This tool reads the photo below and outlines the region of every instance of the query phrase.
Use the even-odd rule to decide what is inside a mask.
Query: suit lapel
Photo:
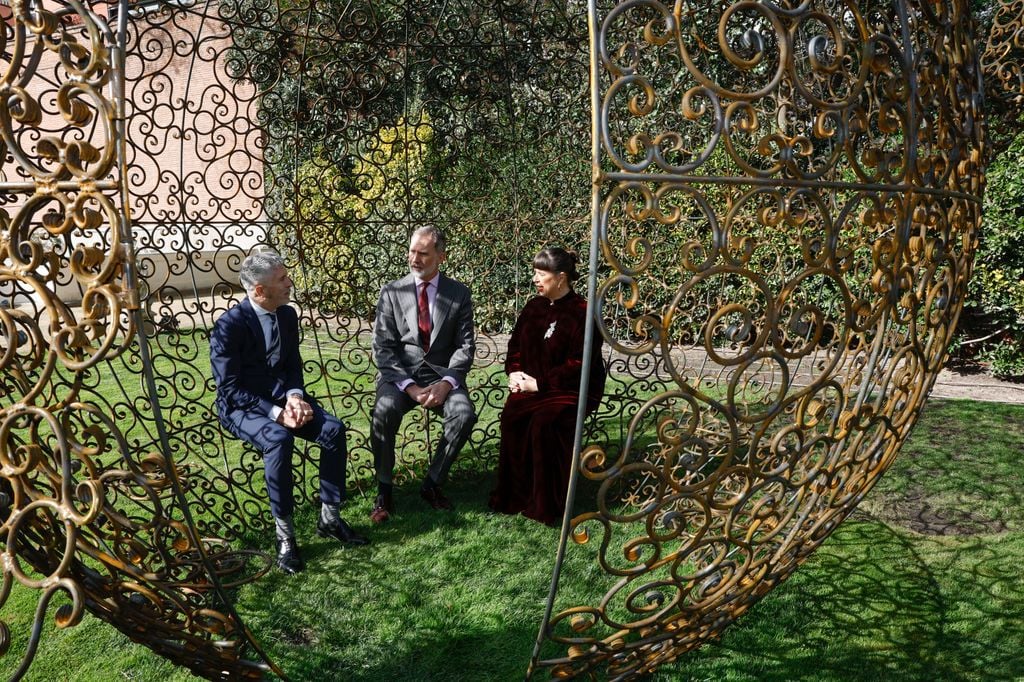
[[[404,310],[407,327],[414,338],[418,338],[418,304],[416,286],[416,280],[414,276],[410,274],[401,280],[398,287],[399,305],[399,310]]]
[[[263,328],[259,320],[259,316],[253,308],[250,300],[246,296],[239,305],[242,310],[245,321],[252,334],[256,341],[257,346],[261,349],[262,356],[266,358],[267,352],[266,342]]]
[[[451,281],[442,274],[439,278],[437,296],[435,300],[435,308],[433,318],[433,325],[431,333],[431,345],[433,345],[440,329],[450,313],[453,302],[451,292]]]

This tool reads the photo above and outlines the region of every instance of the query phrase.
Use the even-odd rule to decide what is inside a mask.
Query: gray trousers
[[[395,461],[395,448],[396,436],[405,414],[419,405],[403,391],[399,391],[393,383],[386,382],[378,385],[375,404],[372,415],[371,443],[377,480],[381,484],[391,485]],[[442,406],[430,409],[436,413],[443,415],[443,429],[428,470],[428,476],[439,485],[446,480],[449,470],[459,452],[469,437],[477,418],[473,405],[465,389],[459,388],[451,391]]]

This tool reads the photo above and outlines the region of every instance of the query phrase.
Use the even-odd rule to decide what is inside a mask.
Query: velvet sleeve
[[[508,376],[513,372],[522,371],[521,352],[521,343],[522,329],[526,318],[529,313],[529,304],[526,305],[518,317],[510,338],[507,349],[507,355],[505,365],[505,372]]]

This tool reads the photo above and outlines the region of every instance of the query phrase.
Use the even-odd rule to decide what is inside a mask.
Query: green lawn
[[[1024,583],[1018,575],[1024,560],[1024,477],[1020,465],[1024,447],[1024,407],[959,401],[932,401],[900,458],[862,506],[791,579],[755,607],[716,644],[705,647],[655,675],[656,680],[1024,680]],[[555,531],[523,519],[494,516],[484,511],[485,496],[493,481],[490,477],[459,479],[448,488],[458,508],[454,515],[425,511],[412,486],[400,490],[394,522],[372,532],[372,546],[346,551],[314,536],[311,509],[297,519],[309,570],[291,579],[276,573],[239,591],[238,610],[275,659],[296,680],[521,680],[542,612],[556,542]],[[57,633],[48,620],[40,651],[27,680],[194,680],[87,614],[81,625]],[[11,673],[36,601],[34,593],[18,588],[2,614],[15,638],[0,674]],[[565,590],[582,594],[599,587],[587,572],[564,574]],[[351,503],[346,514],[364,527],[371,500],[367,496]]]

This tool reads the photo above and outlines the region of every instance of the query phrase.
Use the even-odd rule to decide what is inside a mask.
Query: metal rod
[[[597,293],[597,277],[598,247],[602,215],[600,190],[605,176],[601,173],[600,138],[600,76],[597,47],[598,32],[596,0],[588,0],[588,29],[590,52],[590,63],[592,180],[591,189],[591,234],[587,288],[588,313],[585,328],[583,357],[578,401],[571,469],[556,558],[553,568],[546,605],[526,675],[527,680],[534,674],[542,645],[548,634],[548,626],[556,598],[562,565],[564,561],[579,474],[583,430],[586,417],[586,410],[595,328],[595,301]]]

